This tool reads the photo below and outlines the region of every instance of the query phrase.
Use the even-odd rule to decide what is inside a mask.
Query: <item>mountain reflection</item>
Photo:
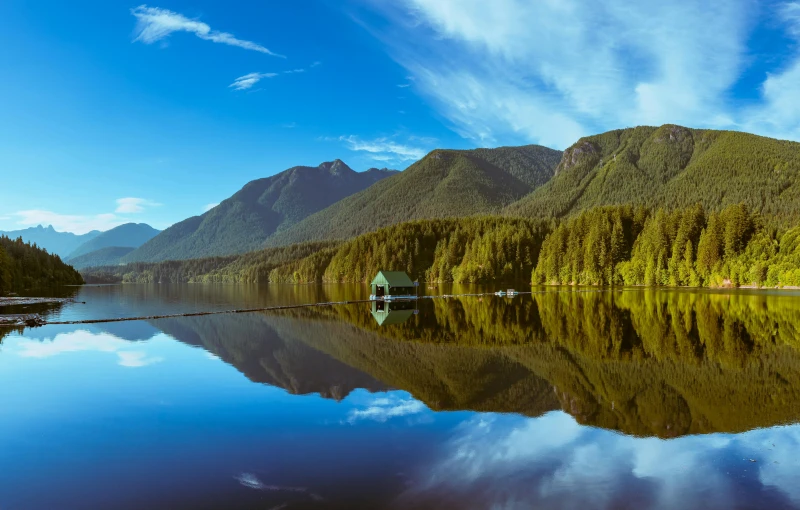
[[[246,314],[158,320],[151,323],[178,340],[207,349],[240,370],[252,380],[279,386],[295,393],[317,392],[338,400],[357,387],[377,391],[389,388],[404,389],[433,409],[510,412],[533,416],[561,408],[579,422],[641,436],[672,437],[696,433],[735,432],[793,422],[800,416],[800,356],[796,326],[800,321],[800,298],[758,293],[727,293],[639,290],[611,291],[551,291],[513,299],[472,297],[422,300],[401,307],[402,321],[375,319],[375,304],[314,309],[298,309],[267,314]]]

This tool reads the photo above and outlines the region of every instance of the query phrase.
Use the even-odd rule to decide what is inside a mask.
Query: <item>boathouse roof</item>
[[[391,287],[412,287],[415,285],[410,278],[405,272],[399,271],[379,271],[371,283],[373,285],[388,285]]]

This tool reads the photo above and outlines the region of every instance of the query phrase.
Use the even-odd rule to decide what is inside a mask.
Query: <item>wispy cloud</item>
[[[251,88],[260,81],[265,78],[271,78],[279,75],[276,73],[259,73],[255,72],[247,74],[236,79],[236,80],[228,86],[237,90],[246,90]]]
[[[205,206],[204,205],[203,212],[207,212],[219,205],[219,203],[210,203]]]
[[[401,88],[405,88],[410,87],[410,84],[404,83],[406,84],[398,84],[397,87]]]
[[[760,90],[762,101],[745,110],[744,115],[740,116],[739,125],[742,129],[773,137],[800,140],[800,124],[798,120],[800,116],[800,89],[796,86],[800,80],[800,34],[800,2],[787,2],[780,6],[777,12],[779,19],[783,24],[788,35],[795,39],[795,54],[792,60],[782,68],[769,73]]]
[[[55,230],[71,232],[78,234],[82,234],[94,230],[105,231],[127,222],[127,220],[111,213],[92,215],[67,215],[45,210],[26,210],[15,212],[13,216],[17,218],[17,224],[25,226],[40,225],[52,225]]]
[[[772,68],[759,89],[750,91],[758,107],[744,108],[735,95],[749,66],[754,65],[748,46],[753,30],[764,17],[778,13],[788,34],[800,38],[800,2],[782,2],[764,8],[761,3],[745,0],[709,3],[698,0],[676,0],[672,2],[631,2],[627,0],[532,2],[520,0],[406,0],[395,3],[370,2],[388,21],[372,32],[385,43],[390,53],[415,78],[414,86],[450,123],[456,132],[483,145],[532,142],[563,148],[584,135],[627,126],[676,123],[700,127],[750,128],[760,133],[800,139],[800,94],[796,85],[800,76],[800,46],[781,46],[769,64],[758,63]]]
[[[228,86],[237,90],[246,90],[251,88],[261,80],[267,78],[272,78],[280,75],[281,74],[297,74],[306,72],[306,68],[297,68],[280,72],[271,72],[267,73],[255,72],[247,74],[236,79],[236,80]],[[309,68],[315,67],[316,62],[309,66]]]
[[[211,29],[209,25],[200,21],[187,18],[181,14],[165,9],[141,5],[135,8],[131,9],[131,13],[136,17],[137,21],[134,40],[149,44],[164,40],[174,32],[185,32],[192,33],[201,39],[254,51],[278,57],[285,58],[284,56],[273,52],[260,44],[250,41],[239,39],[232,34]]]
[[[161,205],[161,204],[148,199],[132,197],[127,197],[123,198],[116,199],[117,207],[115,213],[139,213],[144,211],[148,207],[156,207]]]
[[[357,136],[353,135],[339,137],[339,141],[344,142],[346,147],[353,151],[367,152],[371,159],[379,161],[389,161],[393,160],[402,161],[417,160],[422,158],[427,152],[425,149],[410,145],[398,143],[386,137],[383,137],[371,140],[364,140]]]

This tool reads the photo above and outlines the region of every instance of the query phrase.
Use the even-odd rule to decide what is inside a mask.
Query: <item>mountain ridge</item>
[[[344,239],[390,225],[411,220],[496,213],[545,183],[552,176],[562,152],[536,145],[527,146],[464,150],[436,149],[403,171],[310,216],[286,230],[278,232],[267,240],[266,246],[279,246],[314,240]]]
[[[582,138],[565,151],[553,177],[548,183],[504,210],[506,214],[525,217],[552,218],[564,217],[595,207],[614,205],[643,205],[649,207],[681,208],[700,203],[709,211],[717,211],[734,204],[743,203],[755,211],[776,217],[784,224],[800,220],[800,149],[800,143],[763,137],[744,132],[696,129],[666,123],[660,127],[644,126],[615,130]]]
[[[75,248],[101,234],[101,231],[94,230],[84,234],[76,234],[69,232],[60,232],[55,230],[51,224],[45,227],[41,224],[37,226],[13,231],[0,231],[0,235],[3,235],[15,240],[21,236],[26,243],[34,243],[39,247],[48,251],[48,253],[57,255],[62,258],[67,257]]]
[[[260,248],[268,237],[277,231],[287,228],[311,214],[396,173],[390,170],[371,169],[364,172],[356,172],[341,160],[337,159],[314,167],[296,166],[271,176],[248,182],[237,192],[206,213],[186,219],[170,227],[123,258],[123,262],[153,261],[227,255],[246,252]]]
[[[136,248],[140,246],[157,235],[160,231],[144,223],[134,223],[132,222],[123,224],[103,232],[83,243],[70,253],[65,260],[70,261],[76,258],[99,250],[105,248],[115,247],[120,248]]]

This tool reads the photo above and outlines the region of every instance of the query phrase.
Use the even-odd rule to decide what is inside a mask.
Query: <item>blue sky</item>
[[[675,0],[671,2],[473,0],[304,0],[260,2],[160,1],[146,5],[119,1],[35,2],[7,0],[0,4],[0,127],[0,231],[41,224],[78,233],[137,220],[163,228],[229,196],[248,181],[292,167],[341,158],[358,171],[374,166],[402,169],[434,147],[464,148],[535,143],[563,149],[581,136],[632,125],[674,123],[695,127],[741,130],[800,141],[800,2],[780,2]]]

